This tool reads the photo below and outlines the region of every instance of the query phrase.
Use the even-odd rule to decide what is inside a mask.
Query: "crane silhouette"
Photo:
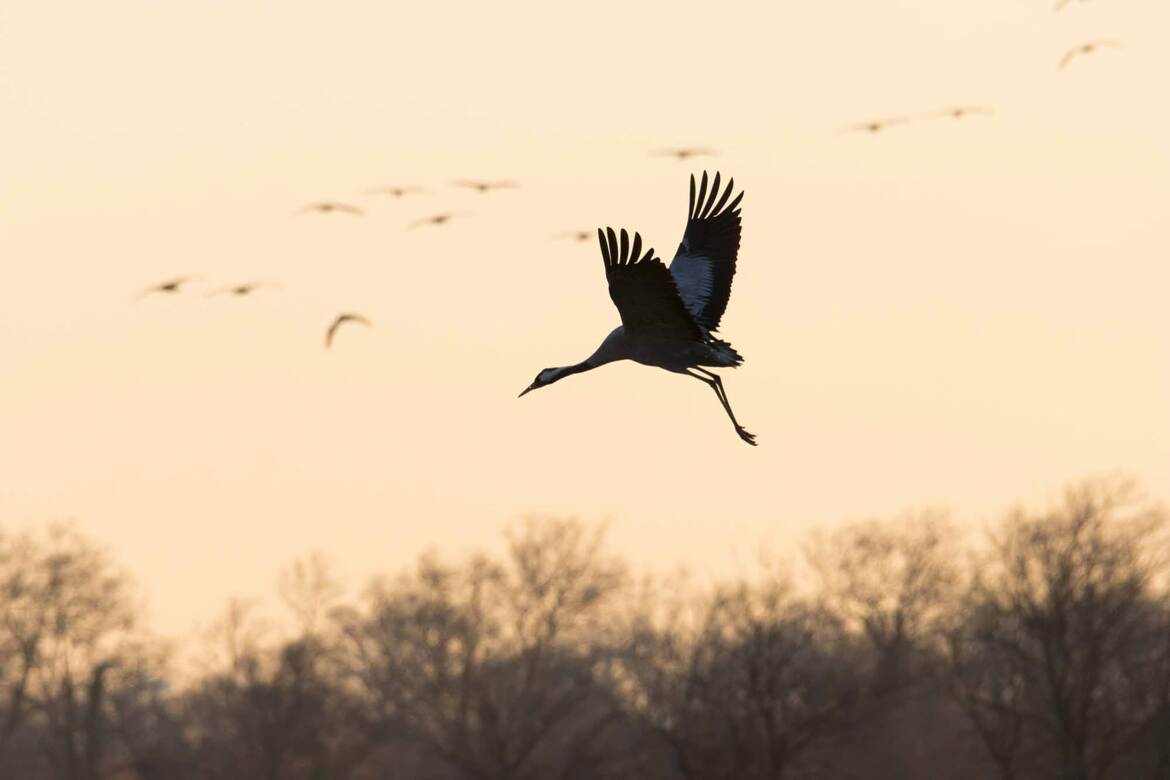
[[[132,300],[136,301],[140,300],[144,297],[153,293],[176,294],[180,292],[184,285],[192,281],[200,279],[198,277],[183,276],[174,278],[146,288],[138,292]]]
[[[390,187],[384,187],[367,190],[366,194],[372,195],[377,194],[389,195],[395,198],[400,198],[410,194],[420,194],[424,192],[423,188],[412,186],[394,186]]]
[[[741,439],[755,446],[755,438],[737,422],[719,376],[705,367],[738,367],[744,360],[730,344],[713,336],[728,303],[741,235],[740,204],[742,192],[728,204],[735,183],[731,178],[720,196],[720,175],[717,171],[708,196],[708,177],[704,171],[697,194],[695,176],[691,175],[688,219],[683,239],[668,269],[651,249],[642,255],[642,238],[635,232],[632,244],[625,228],[618,234],[611,228],[597,229],[610,294],[623,323],[611,332],[592,355],[575,365],[542,369],[520,396],[569,376],[613,362],[627,359],[699,379],[713,389]]]
[[[343,313],[336,317],[327,330],[325,338],[325,347],[328,349],[332,344],[336,333],[342,324],[349,322],[355,322],[369,326],[373,325],[370,321],[362,315],[353,313]]]
[[[426,225],[431,225],[440,226],[445,224],[460,213],[455,212],[442,212],[418,219],[411,223],[408,227],[411,229]]]
[[[892,126],[907,123],[909,120],[905,117],[888,117],[878,119],[868,120],[863,122],[859,122],[849,125],[842,129],[842,132],[859,132],[874,135],[878,134]]]
[[[576,242],[583,242],[588,240],[592,235],[592,231],[582,230],[576,230],[572,231],[567,231],[558,233],[553,236],[554,239],[570,239]]]
[[[675,147],[658,150],[654,154],[661,156],[668,156],[673,157],[679,161],[685,161],[693,157],[700,156],[713,156],[717,153],[710,148],[702,147]]]
[[[512,180],[501,180],[495,181],[462,179],[453,182],[453,186],[471,189],[481,193],[485,193],[499,189],[510,189],[519,187],[518,183]]]
[[[954,106],[928,114],[928,117],[935,117],[948,118],[959,120],[973,116],[990,116],[995,113],[993,109],[983,106],[958,105],[960,106]]]
[[[241,297],[247,296],[259,289],[280,289],[280,285],[275,283],[265,282],[248,282],[218,289],[208,293],[208,297],[213,297],[227,294],[232,296]]]
[[[298,215],[312,212],[324,214],[339,213],[344,213],[356,216],[363,216],[364,212],[361,208],[349,204],[332,201],[322,201],[308,204],[301,209],[293,213]]]
[[[1090,41],[1072,48],[1067,51],[1062,57],[1058,64],[1058,69],[1062,70],[1077,58],[1093,54],[1104,48],[1111,48],[1118,49],[1122,48],[1122,44],[1116,40],[1108,39],[1100,39],[1098,40]]]

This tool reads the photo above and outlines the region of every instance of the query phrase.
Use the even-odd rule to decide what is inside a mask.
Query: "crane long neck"
[[[590,359],[586,360],[576,364],[555,369],[556,373],[553,381],[555,381],[568,376],[586,371],[596,367],[596,364],[592,363]]]
[[[589,370],[628,357],[623,329],[619,327],[609,334],[593,354],[579,363],[572,365],[553,369],[552,375],[548,379],[549,383],[557,381],[562,378]]]

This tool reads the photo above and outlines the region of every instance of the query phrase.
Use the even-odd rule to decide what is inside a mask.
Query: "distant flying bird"
[[[279,289],[280,285],[274,283],[258,282],[250,282],[223,288],[208,293],[208,297],[226,294],[240,297],[248,295],[257,290],[265,288],[270,289]]]
[[[373,325],[370,321],[361,315],[352,313],[343,313],[334,320],[328,329],[325,338],[325,347],[329,348],[333,341],[335,335],[341,325],[347,322],[355,322],[369,326]]]
[[[655,154],[661,156],[670,156],[680,161],[685,161],[693,157],[700,156],[713,156],[717,153],[713,149],[698,147],[678,147],[659,150]]]
[[[558,233],[552,237],[556,239],[570,239],[577,242],[584,242],[591,238],[593,232],[582,230],[577,230]]]
[[[364,211],[358,207],[348,204],[329,201],[308,204],[296,213],[301,214],[313,212],[325,214],[336,213],[345,213],[357,216],[364,216]]]
[[[409,227],[412,229],[423,225],[443,225],[459,214],[452,212],[444,212],[421,218],[411,223]]]
[[[716,174],[708,197],[708,177],[704,171],[697,195],[695,177],[691,175],[688,219],[683,239],[668,270],[651,248],[643,255],[641,235],[634,233],[632,246],[626,229],[620,230],[620,239],[612,228],[597,231],[611,298],[618,310],[623,324],[612,331],[590,357],[574,365],[542,369],[520,396],[568,376],[625,359],[696,378],[712,388],[741,438],[753,446],[756,439],[737,422],[719,376],[703,367],[736,367],[744,361],[730,344],[712,336],[727,306],[740,242],[741,225],[739,205],[743,192],[728,204],[735,183],[731,179],[720,197],[720,173]]]
[[[146,288],[142,290],[135,296],[134,300],[138,300],[152,293],[159,293],[174,294],[180,292],[182,287],[189,282],[199,279],[199,277],[177,277]]]
[[[1063,69],[1075,59],[1079,57],[1093,54],[1103,48],[1111,48],[1118,49],[1122,48],[1122,44],[1118,41],[1106,39],[1102,39],[1085,43],[1068,50],[1061,59],[1058,65],[1058,69]]]
[[[844,128],[842,132],[863,132],[876,135],[892,126],[905,123],[909,121],[906,117],[889,117],[888,118],[878,119],[855,123]]]
[[[977,106],[954,106],[930,114],[927,116],[935,117],[950,118],[958,120],[973,116],[989,116],[995,113],[993,109],[987,107]]]
[[[419,187],[405,186],[396,186],[392,187],[375,188],[366,191],[366,194],[383,194],[392,196],[396,198],[400,198],[409,194],[420,194],[425,191]]]
[[[466,179],[453,182],[454,186],[472,189],[480,193],[486,193],[493,190],[500,189],[508,189],[518,187],[518,183],[511,180],[499,180],[495,181],[473,180]]]

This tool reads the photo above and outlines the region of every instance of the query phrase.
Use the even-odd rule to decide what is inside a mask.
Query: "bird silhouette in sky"
[[[436,214],[421,218],[411,223],[409,227],[412,229],[424,225],[431,225],[440,226],[445,224],[459,214],[452,212],[442,212]]]
[[[659,156],[668,156],[673,157],[679,161],[685,161],[698,156],[713,156],[717,153],[710,148],[700,147],[676,147],[658,150],[654,153]]]
[[[570,376],[624,359],[694,378],[712,388],[740,438],[753,446],[756,439],[736,419],[719,375],[709,368],[735,368],[744,361],[730,343],[714,336],[728,303],[740,244],[742,191],[733,199],[734,180],[729,180],[722,191],[719,172],[710,183],[705,171],[697,190],[695,176],[691,176],[687,223],[680,243],[669,268],[650,248],[643,253],[642,237],[636,231],[631,239],[626,229],[597,231],[611,300],[617,308],[622,324],[610,332],[591,356],[578,364],[542,369],[521,396]]]
[[[1058,69],[1064,69],[1075,59],[1093,54],[1104,48],[1121,49],[1123,44],[1115,40],[1107,39],[1099,39],[1082,44],[1072,48],[1065,53],[1059,62]]]
[[[843,128],[843,132],[856,133],[864,133],[876,135],[895,125],[904,124],[910,121],[905,117],[888,117],[855,123]]]
[[[260,289],[279,289],[281,286],[275,283],[263,282],[248,282],[232,286],[222,288],[210,292],[207,296],[229,295],[237,297],[241,297],[246,296]]]
[[[934,112],[927,115],[928,117],[945,118],[949,118],[957,120],[975,116],[990,116],[994,114],[994,110],[988,107],[980,106],[954,106]]]
[[[181,292],[183,286],[192,281],[199,279],[199,277],[193,277],[185,276],[183,277],[177,277],[146,288],[137,293],[133,300],[137,301],[144,297],[153,293],[174,294]]]
[[[576,242],[584,242],[593,237],[593,232],[589,230],[576,230],[574,231],[567,231],[555,234],[552,238],[559,239],[570,239]]]
[[[312,212],[325,214],[338,213],[344,213],[356,216],[360,216],[364,215],[364,211],[360,208],[349,204],[331,201],[324,201],[307,204],[305,207],[294,213],[299,214],[303,214]]]
[[[480,193],[485,193],[499,189],[510,189],[518,187],[518,183],[512,180],[496,180],[494,181],[463,179],[453,182],[453,186],[472,189]]]
[[[421,188],[412,186],[396,186],[388,187],[374,188],[366,191],[366,194],[373,195],[381,194],[391,196],[395,198],[401,198],[409,194],[421,194],[425,191]]]
[[[344,323],[351,322],[363,324],[370,327],[372,324],[369,320],[360,314],[350,313],[343,313],[336,317],[327,330],[325,338],[325,348],[330,348],[338,330]]]

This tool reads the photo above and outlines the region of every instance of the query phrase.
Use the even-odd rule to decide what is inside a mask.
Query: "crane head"
[[[556,381],[564,375],[561,368],[546,368],[541,370],[531,384],[521,392],[518,397],[522,397],[532,390],[543,387]]]

